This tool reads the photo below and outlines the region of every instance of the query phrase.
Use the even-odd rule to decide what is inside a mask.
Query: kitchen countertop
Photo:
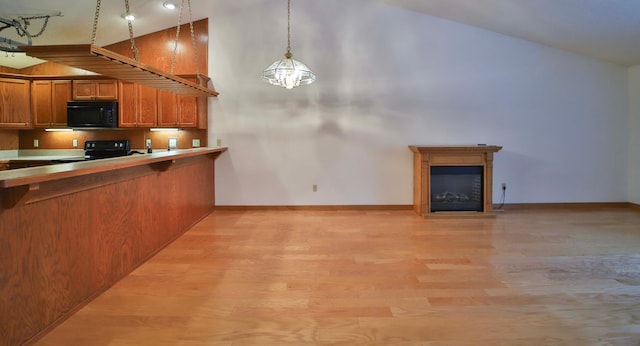
[[[180,149],[167,151],[154,151],[153,153],[129,155],[128,156],[102,159],[69,163],[63,163],[51,165],[0,171],[0,188],[9,188],[19,186],[36,184],[49,181],[92,174],[136,166],[145,165],[154,165],[154,169],[162,171],[171,164],[174,160],[194,156],[209,154],[220,154],[228,149],[225,147]],[[15,155],[27,160],[32,160],[39,156],[21,155]],[[39,157],[46,157],[46,160],[54,160],[54,155],[45,155]],[[14,160],[14,157],[4,157],[8,160]],[[78,155],[62,157],[64,158],[77,157]]]
[[[84,158],[84,150],[80,149],[63,150],[53,149],[36,149],[34,150],[29,149],[25,150],[0,150],[0,162],[17,161],[47,161],[63,159]]]

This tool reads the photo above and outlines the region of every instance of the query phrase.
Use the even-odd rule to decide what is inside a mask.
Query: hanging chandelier
[[[313,83],[316,78],[315,74],[303,63],[292,58],[290,39],[290,10],[291,0],[288,0],[288,13],[287,36],[288,36],[287,49],[283,59],[276,61],[264,70],[261,78],[267,83],[289,89],[302,85],[307,85]]]

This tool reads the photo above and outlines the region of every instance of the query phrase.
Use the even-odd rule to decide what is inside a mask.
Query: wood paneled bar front
[[[18,345],[33,342],[111,286],[215,209],[214,171],[216,158],[227,148],[196,148],[183,150],[29,168],[0,172],[0,345]]]
[[[413,152],[414,181],[413,186],[414,211],[424,217],[461,217],[465,216],[480,217],[494,217],[492,201],[493,159],[493,154],[503,148],[499,146],[476,145],[472,146],[408,146]],[[480,207],[473,211],[464,210],[460,211],[436,211],[433,206],[434,202],[432,198],[435,194],[432,184],[432,172],[434,167],[476,167],[482,173],[478,175],[479,186],[477,191]]]

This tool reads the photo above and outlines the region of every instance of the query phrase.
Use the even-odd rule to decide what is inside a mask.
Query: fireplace
[[[485,217],[494,217],[492,199],[492,185],[493,153],[501,150],[501,146],[476,145],[478,146],[412,146],[408,147],[414,152],[414,211],[424,217],[458,217],[462,216]]]
[[[431,193],[431,212],[452,211],[460,211],[483,212],[483,166],[433,166],[430,171]]]

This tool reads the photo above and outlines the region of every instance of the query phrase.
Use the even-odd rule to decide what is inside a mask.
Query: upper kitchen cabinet
[[[181,126],[180,117],[181,113],[179,106],[179,102],[180,96],[174,93],[159,91],[158,94],[158,127],[176,127]],[[185,126],[190,127],[196,127],[192,124],[193,120],[191,123]]]
[[[116,100],[118,97],[118,82],[115,80],[73,80],[73,100]]]
[[[18,129],[31,128],[30,92],[30,80],[7,78],[0,78],[0,128],[13,128]]]
[[[168,92],[158,91],[158,127],[168,127],[195,128],[206,129],[208,120],[208,102],[206,97],[183,96]],[[179,77],[204,85],[207,85],[211,81],[209,77],[201,75],[183,75]]]
[[[31,85],[31,94],[33,121],[34,127],[67,127],[67,101],[72,100],[72,89],[70,80],[34,80]]]
[[[158,90],[138,84],[128,82],[120,81],[118,86],[119,114],[119,127],[153,127],[157,126],[158,103]]]

